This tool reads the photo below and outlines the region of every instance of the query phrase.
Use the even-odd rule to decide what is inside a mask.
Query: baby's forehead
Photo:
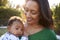
[[[24,26],[23,23],[19,22],[20,21],[15,21],[15,23],[14,21],[12,25],[19,27],[23,27]]]
[[[18,24],[22,24],[22,25],[24,24],[20,21],[15,21],[12,23],[17,25]]]

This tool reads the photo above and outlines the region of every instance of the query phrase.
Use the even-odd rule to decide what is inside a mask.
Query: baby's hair
[[[11,26],[15,20],[16,21],[17,21],[23,24],[22,19],[18,16],[13,16],[8,20],[8,24],[6,25]]]

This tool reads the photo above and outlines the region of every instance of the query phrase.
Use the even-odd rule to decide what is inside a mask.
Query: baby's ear
[[[9,26],[7,26],[7,30],[9,31],[11,27]]]

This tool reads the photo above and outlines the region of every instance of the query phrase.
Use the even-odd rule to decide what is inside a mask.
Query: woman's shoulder
[[[44,31],[49,34],[55,34],[54,30],[48,28],[47,27]]]
[[[55,32],[54,31],[54,30],[47,28],[46,28],[43,33],[43,35],[44,35],[51,39],[52,38],[53,39],[57,39],[56,36]]]
[[[44,34],[49,35],[56,35],[54,31],[54,30],[47,28],[46,27],[43,31]]]
[[[46,35],[47,35],[49,39],[53,40],[57,40],[56,33],[55,34],[54,30],[50,29],[45,29],[47,30],[46,33],[47,31]]]

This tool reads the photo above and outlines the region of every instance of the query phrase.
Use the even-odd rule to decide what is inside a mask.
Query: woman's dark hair
[[[8,20],[8,24],[6,25],[11,26],[15,20],[16,21],[17,21],[23,24],[22,21],[23,20],[19,17],[17,16],[13,16]]]
[[[53,23],[51,11],[49,5],[48,0],[31,0],[37,2],[38,6],[39,4],[39,8],[40,16],[39,14],[40,19],[39,20],[39,24],[44,26],[45,27],[50,28],[51,26],[49,25],[53,25]]]

